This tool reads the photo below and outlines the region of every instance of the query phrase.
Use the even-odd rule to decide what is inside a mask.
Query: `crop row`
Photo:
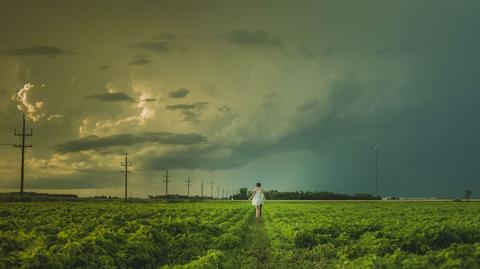
[[[222,251],[237,247],[241,242],[246,223],[245,217],[252,208],[238,203],[207,203],[173,204],[77,203],[57,203],[29,204],[0,204],[0,268],[130,268],[157,268],[163,265],[188,264],[193,261],[211,260],[211,256]]]
[[[350,268],[414,268],[445,267],[476,268],[480,267],[480,204],[474,203],[378,203],[373,202],[357,203],[280,203],[268,205],[267,223],[267,232],[272,247],[271,252],[274,260],[283,264],[296,264],[300,268],[325,268],[329,267]]]

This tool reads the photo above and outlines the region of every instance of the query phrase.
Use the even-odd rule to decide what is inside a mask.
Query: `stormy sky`
[[[375,193],[375,146],[379,149],[379,191],[386,196],[435,197],[457,197],[468,189],[480,194],[479,152],[480,146],[480,73],[480,4],[476,1],[381,1],[12,1],[1,1],[0,24],[0,145],[0,182],[0,191],[16,191],[19,184],[20,150],[8,145],[21,142],[13,133],[21,127],[22,110],[28,115],[27,128],[33,128],[33,136],[26,140],[34,146],[26,150],[26,191],[73,193],[81,195],[122,195],[123,181],[120,164],[123,152],[128,152],[133,165],[129,185],[133,196],[164,194],[163,171],[168,168],[173,176],[170,189],[173,193],[185,193],[187,175],[193,179],[192,193],[199,194],[201,181],[228,189],[244,186],[252,188],[258,180],[266,189],[331,191],[345,193]]]

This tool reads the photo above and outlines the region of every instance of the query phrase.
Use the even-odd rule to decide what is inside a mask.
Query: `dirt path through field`
[[[270,252],[269,254],[270,247],[268,238],[266,234],[266,224],[264,219],[259,223],[257,225],[254,214],[252,216],[252,220],[250,221],[245,244],[241,251],[241,255],[239,267],[244,268],[271,268],[269,258],[270,260]]]
[[[263,219],[260,223],[252,222],[251,229],[250,233],[251,237],[249,240],[250,246],[248,246],[247,253],[253,257],[257,260],[259,265],[267,263],[269,258],[269,242],[266,234],[265,227],[265,223]]]

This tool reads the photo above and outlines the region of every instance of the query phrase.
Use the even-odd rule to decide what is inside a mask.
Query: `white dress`
[[[264,197],[263,192],[261,188],[256,188],[252,191],[254,192],[254,197],[252,199],[252,205],[256,206],[263,205],[264,203]]]

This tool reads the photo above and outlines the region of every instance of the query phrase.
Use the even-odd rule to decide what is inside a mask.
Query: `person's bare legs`
[[[256,219],[257,223],[259,222],[261,217],[261,213],[262,205],[258,205],[260,206],[256,206]]]
[[[262,214],[262,205],[258,206],[260,207],[259,210],[259,222],[261,220]]]

